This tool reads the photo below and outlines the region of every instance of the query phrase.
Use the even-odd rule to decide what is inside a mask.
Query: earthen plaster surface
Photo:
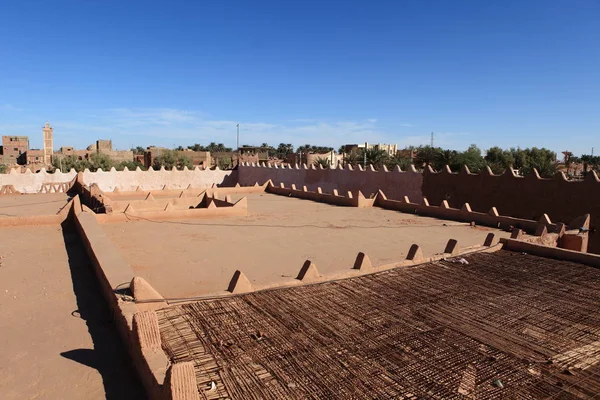
[[[124,398],[133,399],[144,398],[144,394],[129,363],[126,353],[115,331],[106,304],[102,298],[88,261],[74,232],[64,232],[59,225],[2,228],[0,246],[0,320],[0,399],[111,399]]]
[[[355,208],[339,207],[303,200],[266,194],[248,195],[249,216],[215,220],[171,221],[156,222],[149,220],[101,225],[115,243],[137,275],[144,278],[165,297],[188,297],[221,292],[227,288],[229,281],[236,270],[242,270],[254,286],[282,285],[293,282],[306,259],[313,261],[321,274],[329,276],[343,274],[351,270],[358,252],[365,252],[375,266],[404,260],[412,243],[418,243],[426,255],[442,252],[449,238],[458,239],[460,246],[481,245],[490,229],[470,226],[460,223],[416,216],[377,208]],[[508,237],[509,233],[493,230],[500,237]],[[240,197],[233,195],[234,202]]]
[[[17,216],[40,215],[50,215],[57,214],[61,208],[65,206],[69,198],[67,194],[63,193],[53,193],[49,194],[38,194],[12,195],[0,196],[0,218]]]

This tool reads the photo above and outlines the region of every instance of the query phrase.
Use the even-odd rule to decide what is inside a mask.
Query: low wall
[[[324,192],[331,193],[335,189],[344,194],[350,191],[354,193],[360,191],[368,198],[372,197],[381,189],[385,190],[387,197],[394,199],[400,199],[405,195],[417,201],[422,198],[421,188],[423,181],[423,175],[413,169],[405,172],[397,168],[391,171],[376,171],[370,165],[365,171],[361,166],[354,169],[350,166],[345,169],[308,167],[306,165],[282,168],[276,165],[255,165],[243,164],[238,167],[238,177],[240,185],[249,186],[257,183],[261,185],[270,180],[277,186],[282,182],[287,186],[294,184],[298,187],[307,186],[308,190],[315,192],[319,186]]]
[[[423,181],[423,196],[427,197],[432,204],[439,204],[445,199],[452,207],[460,207],[465,203],[469,203],[473,210],[484,212],[495,206],[501,214],[521,218],[537,220],[544,214],[550,215],[553,221],[566,223],[583,214],[591,214],[589,252],[600,253],[600,234],[592,232],[600,226],[600,180],[595,172],[590,172],[582,182],[568,181],[563,173],[558,173],[553,179],[542,179],[536,172],[524,177],[516,176],[509,171],[501,175],[493,175],[489,169],[477,175],[471,173],[465,168],[459,173],[452,173],[445,169],[437,174],[427,169]]]
[[[4,191],[4,187],[10,187],[20,193],[30,194],[44,192],[66,192],[64,184],[68,184],[78,175],[74,169],[66,173],[59,171],[52,173],[48,173],[43,167],[39,172],[35,173],[28,169],[22,173],[17,169],[13,169],[7,174],[0,174],[0,196]]]
[[[201,400],[196,385],[193,365],[189,363],[171,363],[162,349],[158,321],[155,311],[137,306],[132,297],[131,285],[135,278],[132,268],[123,258],[114,244],[98,224],[95,214],[80,203],[77,196],[71,208],[71,216],[80,235],[84,247],[89,256],[104,297],[112,311],[114,321],[146,390],[147,397],[151,399],[180,400]],[[164,306],[164,302],[159,302],[160,306]]]
[[[185,168],[182,170],[166,170],[163,168],[157,171],[151,169],[144,171],[138,168],[134,171],[125,170],[123,171],[117,171],[113,168],[109,171],[104,171],[100,170],[93,172],[86,169],[82,174],[82,183],[86,185],[97,184],[102,191],[111,192],[117,189],[123,191],[134,191],[139,188],[142,190],[159,190],[166,187],[169,189],[185,189],[189,187],[197,188],[206,187],[211,187],[213,184],[223,186],[234,186],[237,182],[237,171],[227,170],[203,170],[198,167],[191,170]]]
[[[295,184],[291,184],[291,187],[287,188],[285,187],[284,183],[280,183],[279,186],[273,186],[270,181],[267,187],[267,192],[288,197],[292,197],[319,202],[340,206],[355,207],[361,208],[372,207],[375,200],[375,198],[367,200],[360,190],[355,193],[349,191],[340,195],[337,189],[333,189],[333,193],[324,193],[321,187],[317,187],[316,192],[308,191],[307,186],[303,186],[301,190],[297,189]]]

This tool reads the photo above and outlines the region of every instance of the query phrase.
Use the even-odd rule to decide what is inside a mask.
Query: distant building
[[[17,165],[26,165],[25,154],[29,149],[29,141],[28,136],[2,136],[2,145],[0,148],[0,164],[12,166]]]
[[[45,125],[42,129],[43,131],[43,158],[44,156],[43,163],[44,165],[49,166],[52,164],[53,148],[53,129],[47,121]]]
[[[210,152],[201,152],[190,150],[174,150],[179,154],[177,155],[189,158],[193,166],[201,166],[207,168],[211,167],[211,156]],[[146,168],[151,168],[153,164],[155,159],[160,156],[162,152],[170,150],[162,147],[149,146],[144,153],[143,159],[144,161],[143,163]]]
[[[397,154],[398,148],[397,144],[373,144],[365,143],[363,144],[359,144],[356,146],[360,149],[365,149],[365,145],[368,150],[376,149],[385,151],[389,156],[393,156]]]

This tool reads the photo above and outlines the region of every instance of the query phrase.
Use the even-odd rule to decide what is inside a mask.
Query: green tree
[[[134,154],[135,155],[143,155],[145,153],[145,149],[143,147],[139,146],[136,147],[131,149],[131,150]]]
[[[412,162],[410,158],[403,156],[399,155],[395,155],[393,156],[388,158],[385,164],[388,169],[391,170],[398,166],[404,171],[408,170],[412,164]]]
[[[505,150],[499,147],[495,146],[487,150],[485,157],[484,157],[486,165],[488,165],[494,174],[501,174],[508,169],[515,165],[515,157],[514,153],[510,150]]]
[[[435,169],[436,161],[439,162],[439,154],[443,151],[438,147],[424,146],[420,146],[416,148],[414,162],[416,166],[421,167],[428,165],[432,165]]]
[[[277,146],[276,154],[277,158],[284,160],[289,154],[293,154],[294,152],[294,148],[292,144],[290,144],[280,143],[278,147]]]
[[[123,161],[115,165],[115,169],[119,171],[122,171],[126,167],[131,171],[135,170],[138,166],[141,170],[146,170],[145,166],[141,163],[139,161],[133,160],[131,161]]]
[[[388,161],[389,157],[388,153],[384,150],[376,148],[367,149],[363,154],[363,159],[366,154],[366,161],[367,165],[371,164],[378,169],[380,168]]]
[[[324,168],[329,168],[330,166],[330,160],[325,158],[318,157],[315,161],[314,159],[313,165],[316,167],[320,167],[321,166]]]
[[[8,169],[7,165],[1,164],[0,165],[0,174],[3,174],[7,173]]]
[[[163,165],[165,169],[172,169],[174,166],[178,169],[183,169],[184,167],[193,168],[193,165],[191,161],[187,156],[183,155],[176,151],[170,150],[162,150],[158,156],[153,160],[153,168],[158,171]]]
[[[455,152],[451,161],[448,165],[450,166],[453,171],[459,171],[463,165],[467,166],[471,172],[477,173],[481,171],[485,166],[485,161],[480,150],[475,144],[471,144],[466,151],[462,152]]]

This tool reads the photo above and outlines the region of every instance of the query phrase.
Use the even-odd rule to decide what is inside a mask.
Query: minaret
[[[43,138],[44,164],[46,167],[52,165],[53,145],[53,129],[47,121],[43,130]]]

